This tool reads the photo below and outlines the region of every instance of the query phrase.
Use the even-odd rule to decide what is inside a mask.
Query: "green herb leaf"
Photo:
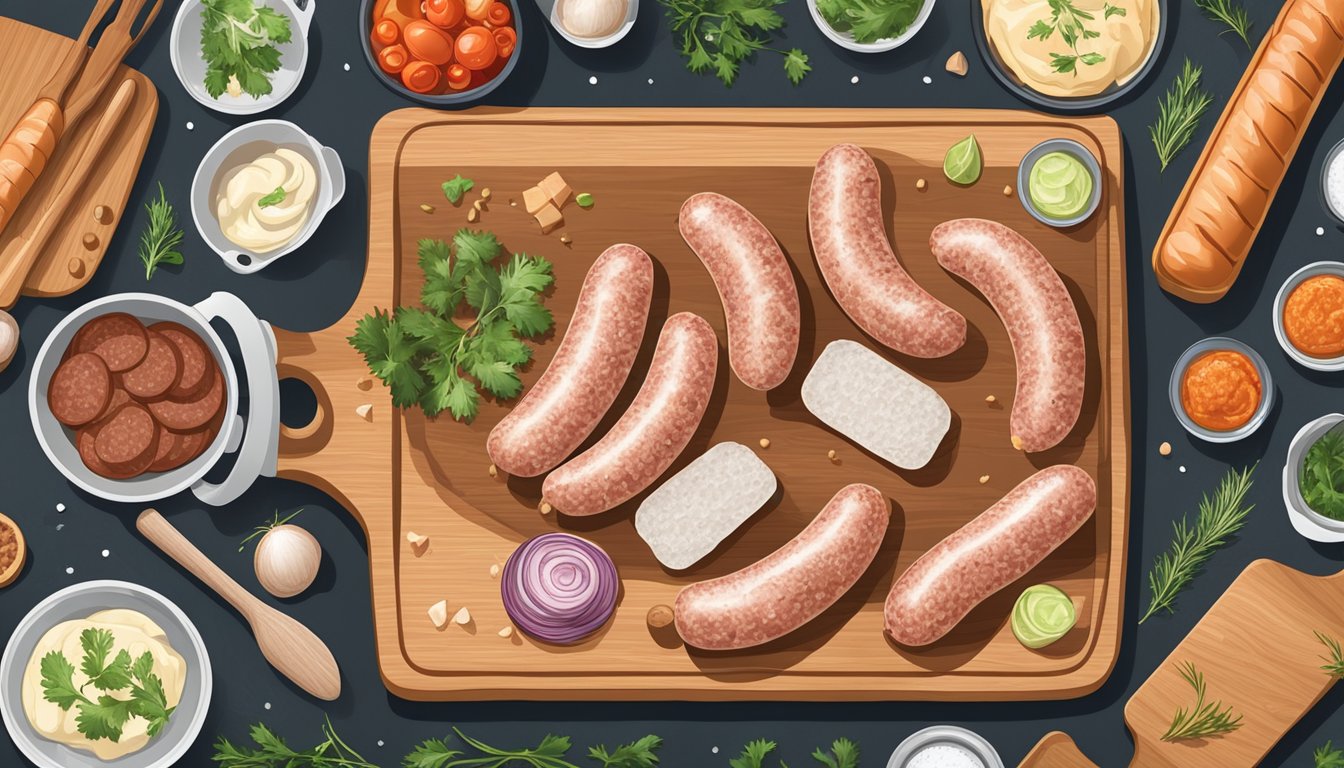
[[[1308,449],[1299,480],[1300,490],[1306,503],[1314,511],[1331,519],[1344,520],[1344,435],[1336,432],[1327,432]]]
[[[132,706],[130,701],[117,699],[107,695],[100,695],[96,702],[79,702],[76,719],[77,729],[89,739],[94,741],[106,739],[114,743],[119,742],[125,725],[132,714]]]
[[[587,756],[602,763],[603,768],[652,768],[660,762],[655,752],[662,745],[662,739],[655,735],[650,734],[628,744],[622,745],[609,753],[604,745],[591,746]]]
[[[1104,6],[1104,19],[1108,19],[1114,16],[1118,16],[1123,17],[1127,16],[1127,10],[1124,8],[1116,6],[1106,3]]]
[[[1081,41],[1101,38],[1101,32],[1088,28],[1085,22],[1097,20],[1095,14],[1077,7],[1072,0],[1049,0],[1051,19],[1039,19],[1027,31],[1027,39],[1047,40],[1057,31],[1061,39],[1071,50],[1066,53],[1050,52],[1050,66],[1055,72],[1063,74],[1073,73],[1076,77],[1078,63],[1091,66],[1105,61],[1104,54],[1080,51],[1078,45]],[[1103,7],[1103,21],[1115,16],[1127,15],[1126,9],[1106,3]]]
[[[767,756],[776,749],[776,742],[763,739],[757,739],[746,744],[741,754],[729,761],[730,768],[764,768],[764,761]]]
[[[825,753],[819,748],[812,753],[812,758],[828,768],[857,768],[859,761],[859,751],[856,744],[847,738],[839,738],[832,743],[830,753]]]
[[[264,208],[274,206],[283,202],[286,198],[287,194],[283,186],[277,186],[274,191],[260,198],[257,202],[259,208]]]
[[[141,234],[138,254],[145,267],[145,275],[147,282],[161,264],[181,265],[184,260],[183,255],[178,251],[183,239],[183,232],[177,225],[176,215],[172,205],[167,201],[163,186],[159,183],[159,197],[145,206],[149,219],[147,227]]]
[[[818,9],[829,26],[842,33],[847,32],[859,43],[869,43],[897,37],[904,33],[917,18],[926,0],[836,0],[824,6],[819,4]]]
[[[1331,740],[1328,740],[1325,744],[1319,747],[1313,752],[1314,768],[1344,768],[1344,750],[1334,748]]]
[[[774,9],[785,0],[659,0],[689,71],[699,74],[712,71],[725,85],[731,86],[739,73],[741,64],[761,52],[785,56],[784,68],[787,76],[796,86],[811,68],[807,55],[797,48],[787,50],[771,47],[771,33],[784,27],[783,17]],[[822,0],[832,2],[845,2],[849,0]]]
[[[62,710],[68,711],[75,703],[88,701],[73,683],[75,668],[60,651],[52,651],[45,655],[40,662],[41,682],[44,700],[57,704]]]
[[[1170,742],[1222,735],[1237,730],[1241,725],[1242,716],[1238,715],[1234,717],[1231,706],[1224,708],[1220,701],[1215,701],[1205,704],[1206,686],[1203,676],[1195,667],[1193,663],[1188,661],[1179,667],[1180,675],[1196,691],[1196,703],[1191,707],[1178,709],[1168,729],[1162,736],[1162,740]]]
[[[575,202],[580,208],[587,209],[592,207],[596,201],[594,197],[591,193],[583,192],[577,194],[575,197]]]
[[[452,204],[456,205],[461,202],[466,192],[472,189],[474,185],[473,180],[463,177],[457,173],[453,179],[445,182],[441,186],[442,190],[445,196]]]
[[[1250,47],[1249,37],[1252,24],[1245,8],[1234,0],[1194,0],[1195,4],[1209,18],[1223,23],[1228,28],[1222,33],[1233,32]]]
[[[1149,127],[1150,137],[1157,151],[1162,170],[1166,169],[1177,154],[1189,144],[1198,126],[1200,119],[1212,103],[1212,97],[1200,89],[1203,68],[1195,66],[1187,57],[1182,71],[1160,103],[1158,121]]]
[[[281,68],[281,54],[276,45],[290,42],[292,34],[288,17],[268,7],[259,7],[251,0],[203,0],[201,7],[201,51],[207,67],[203,85],[211,97],[217,99],[229,90],[230,83],[235,81],[240,92],[259,98],[272,92],[269,76]]]
[[[1330,653],[1330,658],[1321,657],[1326,663],[1319,668],[1332,678],[1344,678],[1344,650],[1338,640],[1319,631],[1313,632],[1319,641],[1326,646]]]
[[[325,720],[322,730],[324,741],[309,749],[299,751],[289,747],[285,741],[262,724],[252,725],[249,735],[256,748],[239,747],[222,737],[215,743],[212,761],[225,768],[380,768],[366,760],[339,738],[330,721]],[[414,768],[440,768],[445,764],[423,763]]]

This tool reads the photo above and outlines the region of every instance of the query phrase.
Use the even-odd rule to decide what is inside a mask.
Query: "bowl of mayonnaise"
[[[345,191],[345,173],[338,154],[292,123],[280,120],[262,120],[241,126],[225,135],[207,152],[194,177],[191,194],[192,215],[200,235],[233,271],[244,274],[256,272],[303,245],[314,233],[330,209],[339,202]]]

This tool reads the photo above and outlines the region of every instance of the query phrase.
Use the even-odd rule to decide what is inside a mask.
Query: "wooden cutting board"
[[[53,160],[30,191],[16,215],[0,235],[0,261],[14,257],[20,237],[60,189],[61,182],[74,162],[83,161],[81,154],[116,89],[115,84],[129,77],[137,82],[134,102],[108,145],[116,149],[100,158],[82,193],[78,194],[24,283],[23,294],[33,296],[60,296],[73,292],[87,283],[100,263],[122,215],[142,161],[158,109],[158,95],[151,81],[144,75],[123,65],[100,101],[61,141]],[[48,31],[0,16],[0,141],[30,108],[54,67],[76,41]],[[105,205],[110,211],[101,222],[95,218],[95,208]],[[85,244],[85,235],[92,235],[91,246]]]
[[[369,537],[375,623],[383,679],[397,696],[419,699],[1035,699],[1083,696],[1105,680],[1118,650],[1128,514],[1128,424],[1121,142],[1116,124],[1108,118],[1069,120],[1023,112],[854,110],[493,110],[452,113],[406,109],[381,120],[371,140],[369,254],[364,284],[347,317],[315,334],[278,334],[282,374],[300,377],[318,392],[318,421],[282,435],[280,472],[326,490],[359,517]],[[375,309],[416,302],[422,281],[415,254],[419,238],[448,238],[467,222],[468,207],[448,204],[439,184],[460,173],[494,194],[479,226],[497,233],[507,249],[545,256],[555,262],[556,286],[546,300],[558,322],[522,378],[529,387],[542,373],[565,329],[585,272],[604,247],[623,240],[640,244],[656,261],[654,306],[637,368],[596,437],[619,416],[638,388],[664,318],[681,310],[699,312],[726,339],[721,304],[708,275],[677,234],[676,213],[689,194],[712,189],[740,200],[771,228],[793,264],[802,300],[804,332],[797,366],[785,385],[767,394],[750,390],[730,375],[725,353],[707,419],[672,473],[717,441],[772,442],[760,455],[779,477],[783,492],[701,566],[679,575],[660,568],[634,530],[632,514],[642,497],[598,518],[571,520],[537,513],[541,481],[490,477],[483,442],[509,405],[489,401],[471,425],[392,410],[382,383],[367,381],[367,369],[346,341],[359,317]],[[852,481],[874,484],[894,500],[892,528],[872,568],[847,596],[806,628],[761,648],[729,654],[696,652],[644,623],[650,606],[670,602],[684,584],[736,570],[776,549],[806,525],[836,490]],[[933,225],[969,213],[994,217],[1022,231],[1049,255],[1077,301],[1088,342],[1087,394],[1079,427],[1057,449],[1030,457],[1010,448],[1008,422],[1016,372],[1007,333],[985,301],[936,265],[926,243]],[[896,648],[882,635],[882,604],[895,573],[1039,468],[1061,462],[1081,465],[1098,480],[1100,499],[1094,519],[1036,570],[974,611],[953,633],[929,649]],[[821,281],[806,237],[806,201],[813,165],[825,148],[846,140],[865,146],[882,168],[891,231],[905,265],[925,287],[966,314],[972,328],[965,349],[938,361],[905,359],[871,342],[840,312]],[[800,384],[824,345],[838,338],[863,340],[938,389],[956,414],[951,435],[923,471],[897,471],[819,425],[801,405]],[[508,624],[492,572],[525,538],[559,528],[577,531],[614,555],[624,586],[616,617],[592,639],[565,649],[497,633]],[[1072,137],[1089,147],[1106,167],[1102,211],[1083,227],[1062,233],[1033,222],[1011,194],[1018,159],[1038,141],[1054,136]],[[1011,605],[1023,586],[1044,580],[1058,585],[1076,598],[1080,622],[1066,638],[1040,652],[1021,647],[1007,626]],[[565,226],[545,237],[522,207],[521,192],[555,170],[597,200],[591,211],[567,206]],[[972,132],[984,148],[987,167],[979,184],[960,189],[944,179],[940,166],[947,146]],[[437,631],[425,611],[439,599],[470,610],[474,623]],[[408,531],[431,537],[428,552],[416,557],[406,540]],[[370,422],[355,414],[361,403],[374,405]]]

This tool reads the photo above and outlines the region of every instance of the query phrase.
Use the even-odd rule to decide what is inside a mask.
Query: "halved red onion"
[[[572,644],[591,634],[608,622],[614,612],[620,584],[615,565],[605,551],[590,541],[565,533],[554,532],[540,535],[525,542],[507,559],[502,576],[501,591],[505,610],[519,630],[544,641],[560,644]]]

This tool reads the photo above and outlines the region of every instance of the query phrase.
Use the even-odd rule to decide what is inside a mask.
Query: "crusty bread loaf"
[[[1153,253],[1153,266],[1161,288],[1191,302],[1208,303],[1223,297],[1236,278],[1326,87],[1344,58],[1344,0],[1287,0],[1228,104],[1171,215]]]

